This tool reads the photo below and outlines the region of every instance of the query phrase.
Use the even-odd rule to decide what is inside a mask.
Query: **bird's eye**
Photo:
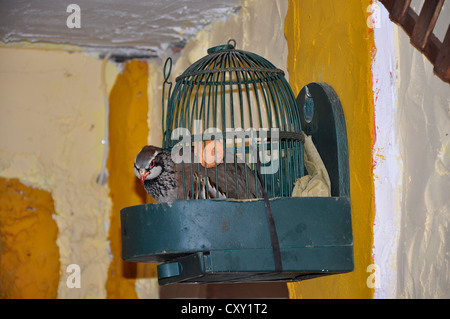
[[[153,168],[154,167],[156,163],[155,160],[152,160],[150,163],[149,168]]]

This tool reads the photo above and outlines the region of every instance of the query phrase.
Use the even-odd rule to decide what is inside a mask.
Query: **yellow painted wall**
[[[146,62],[135,61],[124,64],[122,73],[118,73],[115,65],[78,52],[72,53],[62,50],[37,49],[31,45],[25,48],[0,47],[0,84],[0,177],[18,178],[32,189],[37,188],[54,202],[48,204],[56,210],[45,220],[47,224],[39,226],[39,234],[56,223],[55,234],[51,241],[38,241],[44,245],[43,250],[58,248],[59,256],[54,261],[57,269],[55,282],[49,278],[50,272],[42,277],[48,284],[50,292],[42,293],[33,288],[39,286],[39,280],[27,292],[21,283],[33,278],[33,258],[20,259],[21,267],[17,274],[30,274],[19,281],[9,280],[8,291],[2,290],[2,296],[68,298],[137,298],[136,278],[155,278],[155,265],[148,266],[125,263],[121,259],[120,228],[120,208],[143,203],[150,200],[134,175],[133,166],[134,158],[141,147],[147,143],[148,133],[148,67]],[[96,181],[101,169],[104,148],[102,143],[106,124],[104,97],[105,92],[110,94],[108,181],[108,185],[99,185]],[[9,225],[8,206],[19,214],[33,215],[29,221],[37,218],[35,211],[21,211],[23,204],[10,206],[12,202],[18,200],[9,193],[2,193],[2,207],[0,217],[3,225]],[[14,251],[19,252],[27,251],[28,241],[33,242],[33,229],[21,228],[19,221],[13,228],[2,227],[1,234],[19,235],[28,238],[22,245],[20,241],[14,240]],[[69,264],[79,264],[81,272],[81,288],[68,288],[66,284],[68,273],[66,269]],[[17,268],[16,255],[6,252],[4,248],[0,255],[3,276],[6,270]],[[157,297],[157,288],[146,294]],[[11,244],[3,239],[3,248]],[[51,290],[52,284],[56,284],[55,291]],[[42,194],[37,191],[31,194]]]
[[[9,298],[13,299],[24,298],[56,298],[60,276],[59,248],[56,244],[58,231],[56,223],[53,218],[55,212],[53,199],[49,192],[24,185],[17,179],[10,179],[0,178],[0,299]]]
[[[54,221],[46,218],[49,228],[55,221],[59,230],[56,244],[59,250],[59,278],[57,298],[138,298],[136,278],[154,276],[154,269],[127,264],[121,260],[120,234],[120,211],[123,207],[143,203],[148,200],[134,175],[132,167],[135,155],[147,141],[156,141],[158,135],[149,135],[149,129],[158,130],[154,122],[159,122],[160,92],[158,77],[150,81],[157,89],[150,98],[152,105],[148,107],[149,77],[146,62],[135,61],[126,63],[121,74],[108,62],[106,70],[108,89],[116,78],[110,97],[110,149],[108,164],[109,178],[107,186],[98,185],[95,178],[101,169],[105,118],[101,60],[78,52],[73,53],[51,50],[37,50],[32,46],[25,49],[0,47],[0,112],[0,177],[19,178],[23,182],[49,192],[54,201],[55,212]],[[290,83],[295,94],[310,81],[324,81],[332,85],[341,99],[346,117],[349,142],[353,230],[355,246],[355,272],[348,274],[326,277],[288,285],[291,297],[342,297],[371,298],[374,292],[366,286],[366,267],[372,263],[373,184],[372,179],[373,109],[370,71],[373,37],[366,25],[368,0],[362,2],[353,0],[346,5],[334,0],[290,0],[284,28],[289,50],[287,65]],[[258,53],[273,61],[280,61],[285,51],[282,24],[267,23],[269,17],[281,17],[285,8],[278,2],[261,5],[256,1],[245,1],[241,14],[230,18],[229,23],[222,22],[200,34],[193,46],[188,43],[185,50],[195,46],[197,52],[235,37],[238,41],[238,47]],[[68,289],[65,283],[67,276],[65,269],[71,263],[79,264],[82,271],[82,289]],[[172,75],[185,68],[182,63],[177,62]],[[193,50],[187,60],[189,64],[195,55]],[[268,38],[268,43],[259,39],[256,35]],[[283,62],[276,62],[278,67],[285,69]],[[54,247],[54,241],[47,248]]]
[[[371,1],[354,0],[345,2],[332,0],[290,0],[285,22],[285,34],[288,42],[289,54],[287,63],[290,84],[295,94],[298,94],[303,86],[311,82],[326,82],[332,86],[340,98],[346,119],[349,154],[352,219],[354,247],[355,270],[351,273],[320,278],[297,283],[288,284],[291,298],[373,298],[373,289],[367,288],[366,281],[369,275],[366,271],[367,267],[373,263],[372,258],[374,207],[374,192],[372,170],[372,149],[374,138],[371,63],[371,58],[374,45],[373,34],[366,24],[368,14],[366,10]]]
[[[61,50],[45,50],[41,43],[38,50],[30,44],[27,48],[0,47],[0,177],[11,179],[18,178],[24,185],[51,194],[43,196],[53,200],[54,214],[42,221],[37,234],[50,232],[53,223],[57,224],[57,238],[53,238],[53,242],[42,240],[39,245],[49,245],[42,250],[51,250],[56,244],[60,253],[54,264],[58,268],[57,294],[51,296],[61,298],[106,298],[105,284],[110,260],[108,252],[109,244],[107,240],[111,203],[108,186],[96,184],[96,177],[101,171],[104,147],[101,142],[104,137],[105,125],[104,85],[108,91],[117,74],[116,67],[108,62],[104,70],[102,60],[79,52],[69,52]],[[81,272],[81,288],[70,288],[65,284],[69,274],[67,267],[71,264],[79,264]],[[25,209],[30,221],[39,220],[38,212],[18,204],[14,209]],[[36,263],[32,256],[21,260],[21,267],[36,269]],[[17,237],[33,238],[34,227],[24,227]],[[26,252],[27,241],[14,240],[14,249]],[[3,259],[1,255],[2,267],[16,267]],[[37,292],[26,296],[38,298],[42,295]],[[53,282],[44,274],[40,274],[52,286]],[[101,81],[104,72],[106,83]]]
[[[120,209],[129,206],[143,204],[147,201],[145,192],[134,174],[133,167],[135,157],[142,147],[147,144],[148,128],[147,122],[148,104],[147,90],[148,74],[148,66],[146,62],[134,60],[126,63],[123,71],[117,78],[109,98],[110,103],[109,130],[109,152],[107,166],[109,173],[108,183],[113,204],[109,233],[110,247],[113,257],[109,268],[106,286],[108,298],[137,298],[135,287],[135,280],[137,276],[137,264],[123,261],[121,257],[121,240]]]

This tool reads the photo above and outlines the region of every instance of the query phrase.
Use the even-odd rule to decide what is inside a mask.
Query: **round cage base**
[[[171,204],[150,204],[128,207],[121,210],[122,238],[122,256],[124,260],[135,262],[164,262],[158,266],[158,279],[160,285],[175,283],[203,283],[277,281],[297,281],[326,275],[353,271],[353,242],[351,225],[350,202],[347,197],[331,197],[329,198],[276,198],[270,200],[279,239],[283,267],[281,272],[275,270],[275,265],[263,200],[236,201],[230,200],[214,200],[178,201]]]

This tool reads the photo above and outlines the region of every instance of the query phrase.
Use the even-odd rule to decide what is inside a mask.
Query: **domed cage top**
[[[289,281],[306,279],[329,274],[353,271],[353,242],[351,222],[347,141],[345,121],[340,101],[333,89],[325,83],[311,83],[304,87],[296,99],[281,70],[265,59],[253,53],[235,49],[235,40],[230,40],[227,44],[210,48],[207,55],[190,66],[177,78],[174,88],[168,79],[173,65],[170,58],[165,62],[164,69],[162,129],[163,133],[163,147],[172,151],[172,157],[179,160],[183,165],[183,196],[173,203],[146,204],[124,208],[121,212],[122,242],[122,258],[128,261],[141,262],[164,262],[158,266],[158,278],[161,285],[178,282],[189,283],[270,281]],[[304,175],[303,132],[311,136],[328,172],[331,183],[331,197],[291,197],[295,182]]]

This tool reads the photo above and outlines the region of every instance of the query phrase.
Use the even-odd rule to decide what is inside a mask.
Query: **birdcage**
[[[304,175],[303,160],[303,152],[301,122],[295,98],[284,76],[284,72],[265,59],[253,53],[235,49],[235,42],[231,39],[228,44],[210,48],[207,55],[186,69],[184,73],[177,77],[173,93],[169,96],[167,110],[163,115],[163,147],[169,149],[184,142],[188,151],[192,145],[205,153],[191,158],[189,162],[194,163],[191,173],[202,169],[202,159],[211,159],[210,164],[217,168],[218,162],[231,163],[245,163],[244,174],[248,177],[247,167],[251,174],[257,176],[257,164],[260,159],[265,189],[269,197],[281,197],[290,196],[296,179]],[[249,198],[249,187],[258,189],[258,185],[249,185],[248,178],[242,178],[246,183],[244,192],[237,192],[237,199]],[[218,147],[223,147],[223,157],[217,159]],[[185,185],[187,195],[194,186],[191,178],[191,185]],[[226,193],[225,179],[219,187]],[[204,142],[215,141],[208,149]],[[224,169],[232,166],[222,164]],[[240,183],[236,179],[233,184]]]
[[[267,281],[276,280],[300,280],[322,275],[353,271],[353,244],[351,227],[346,130],[342,109],[336,94],[330,86],[320,83],[311,83],[304,88],[296,99],[281,70],[259,55],[236,49],[236,41],[230,40],[227,44],[210,48],[207,55],[190,66],[176,78],[174,88],[169,80],[173,62],[169,57],[164,66],[163,103],[162,127],[163,131],[163,148],[170,150],[183,163],[182,178],[183,196],[173,203],[148,204],[125,208],[121,211],[123,255],[124,260],[140,262],[164,262],[158,266],[159,284],[179,282],[193,283]],[[294,183],[304,175],[304,132],[313,137],[330,175],[332,197],[292,198]]]

